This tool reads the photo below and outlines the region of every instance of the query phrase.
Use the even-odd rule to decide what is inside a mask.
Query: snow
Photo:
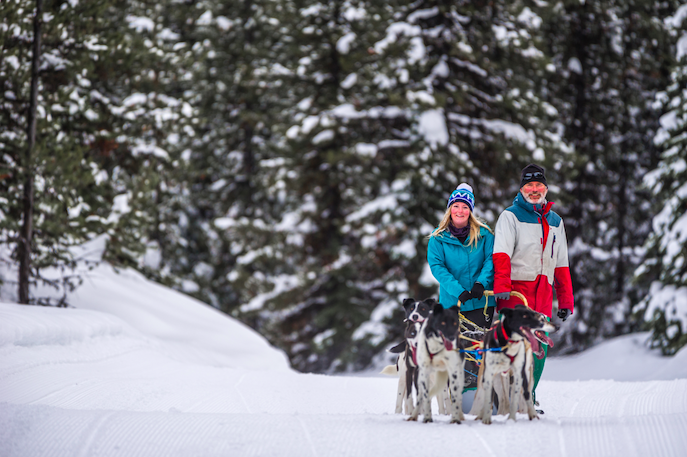
[[[339,53],[343,55],[350,53],[350,48],[356,37],[356,34],[352,32],[349,32],[338,40],[336,44],[336,48]]]
[[[645,320],[650,321],[652,320],[656,311],[663,311],[669,324],[667,331],[669,339],[675,331],[676,333],[678,322],[682,329],[687,329],[687,287],[682,286],[678,287],[671,284],[664,284],[658,281],[653,281],[647,301],[647,306],[644,313]]]
[[[418,129],[428,143],[435,149],[438,145],[446,145],[449,140],[449,134],[446,125],[443,109],[431,109],[421,113],[418,125]]]
[[[571,57],[568,62],[568,70],[572,72],[578,74],[583,74],[582,65],[579,59],[575,57]]]
[[[357,81],[357,74],[355,73],[351,73],[340,83],[341,87],[345,89],[349,89],[355,85]]]
[[[397,379],[372,373],[343,376],[300,374],[290,369],[284,354],[246,326],[203,303],[153,283],[131,269],[117,272],[104,262],[88,273],[83,285],[70,295],[71,308],[35,307],[0,302],[0,454],[4,457],[35,456],[210,456],[404,456],[445,454],[499,456],[683,456],[687,448],[687,349],[670,358],[663,358],[645,345],[648,334],[633,334],[610,340],[576,356],[549,359],[536,395],[547,413],[531,423],[522,415],[516,423],[498,415],[490,427],[472,420],[470,415],[462,425],[449,425],[448,416],[436,415],[434,424],[410,423],[393,413]],[[386,303],[377,310],[385,316],[394,304]]]
[[[129,15],[126,19],[130,27],[134,29],[139,33],[147,31],[148,32],[153,31],[155,26],[154,22],[150,19],[145,17],[140,17]]]

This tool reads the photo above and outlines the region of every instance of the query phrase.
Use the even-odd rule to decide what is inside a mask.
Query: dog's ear
[[[391,353],[397,353],[395,354],[401,353],[405,351],[407,346],[407,340],[406,342],[405,340],[400,343],[389,349],[387,351]]]
[[[438,304],[438,302],[433,298],[428,298],[422,301],[428,305],[430,309],[433,309],[434,306]]]
[[[511,308],[502,308],[502,309],[498,311],[505,316],[504,317],[508,318],[512,317],[514,310]]]
[[[435,314],[441,314],[445,311],[444,310],[443,306],[435,301],[435,302],[432,309],[434,315]]]
[[[415,302],[415,299],[413,298],[406,298],[405,300],[404,298],[402,305],[406,310],[411,307],[412,307]]]

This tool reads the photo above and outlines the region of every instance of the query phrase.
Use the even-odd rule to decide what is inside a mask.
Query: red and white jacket
[[[555,287],[559,309],[574,309],[572,286],[568,260],[567,240],[563,222],[559,215],[550,210],[553,203],[546,203],[540,213],[533,204],[527,202],[519,192],[512,206],[503,211],[496,223],[493,259],[495,273],[494,282],[494,293],[517,291],[525,295],[531,308],[552,318],[553,289]],[[507,300],[497,300],[497,309],[514,306],[523,302],[514,296]]]

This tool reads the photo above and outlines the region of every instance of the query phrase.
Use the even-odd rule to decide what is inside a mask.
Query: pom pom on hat
[[[461,183],[451,194],[448,200],[447,207],[448,208],[454,203],[458,201],[462,202],[468,205],[472,213],[474,210],[474,204],[475,200],[472,187],[466,183]]]

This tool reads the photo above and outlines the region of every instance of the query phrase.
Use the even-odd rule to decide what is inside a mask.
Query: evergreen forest
[[[295,370],[328,373],[365,370],[402,337],[403,299],[437,297],[439,290],[426,262],[427,237],[442,218],[450,192],[462,181],[472,185],[476,196],[475,213],[492,227],[519,190],[521,168],[532,162],[546,167],[550,199],[566,224],[576,311],[559,333],[555,354],[579,352],[607,338],[649,329],[652,344],[668,356],[687,344],[687,6],[678,0],[390,0],[385,2],[364,0],[7,0],[0,3],[0,265],[3,301],[49,306],[69,306],[69,292],[79,287],[88,264],[73,248],[98,240],[104,244],[102,259],[119,268],[134,268],[152,279],[201,300],[249,325],[286,352]]]

